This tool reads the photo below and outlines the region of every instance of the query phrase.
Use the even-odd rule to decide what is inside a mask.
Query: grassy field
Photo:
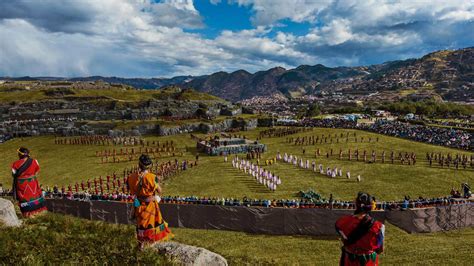
[[[21,228],[0,228],[0,265],[39,265],[52,264],[56,265],[71,264],[110,264],[115,265],[120,263],[124,265],[135,264],[161,264],[170,263],[165,258],[150,250],[143,252],[138,252],[133,226],[113,225],[100,222],[88,221],[69,216],[48,213],[47,215],[33,219],[27,220]]]
[[[276,192],[271,193],[248,176],[232,168],[230,162],[225,163],[222,157],[200,156],[198,167],[167,180],[163,185],[165,195],[189,195],[222,197],[293,198],[298,191],[312,188],[327,198],[331,192],[335,198],[351,200],[357,192],[362,190],[374,194],[378,200],[390,200],[401,199],[405,194],[412,197],[425,196],[438,196],[447,195],[453,186],[457,188],[463,182],[474,183],[474,170],[458,170],[434,167],[430,168],[425,159],[425,152],[460,153],[471,154],[466,152],[390,137],[378,135],[357,130],[358,137],[365,136],[365,140],[372,136],[372,143],[354,143],[324,144],[305,147],[306,152],[303,157],[302,146],[296,146],[285,143],[285,138],[265,138],[261,141],[268,145],[268,152],[263,155],[263,160],[275,157],[278,151],[290,153],[321,163],[325,166],[343,168],[344,172],[349,170],[354,177],[360,174],[363,182],[357,183],[354,178],[348,180],[344,178],[330,179],[325,176],[282,163],[266,167],[282,178],[282,184]],[[0,145],[0,181],[6,186],[11,185],[10,163],[16,159],[16,149],[20,146],[25,146],[31,149],[33,156],[39,160],[42,169],[39,177],[42,184],[52,186],[73,183],[91,178],[108,175],[115,172],[121,175],[124,168],[134,164],[129,162],[101,164],[99,158],[95,157],[95,151],[113,148],[113,146],[96,146],[54,145],[54,137],[34,137],[32,138],[16,139]],[[346,152],[348,148],[361,150],[365,149],[370,153],[373,148],[379,155],[383,149],[389,154],[390,150],[406,152],[416,152],[418,160],[416,166],[385,163],[370,164],[359,161],[338,160],[337,155],[340,147]],[[188,150],[182,158],[194,159],[196,153],[195,144],[187,134],[186,135],[159,137],[146,137],[147,140],[175,140],[180,151]],[[313,131],[297,134],[292,136],[331,134],[352,131],[335,129],[314,129]],[[314,151],[319,147],[324,155],[329,149],[334,148],[334,156],[329,158],[322,156],[315,158]],[[241,132],[250,138],[257,138],[259,130]],[[379,142],[373,141],[379,136]]]
[[[45,216],[30,220],[20,229],[0,227],[0,262],[8,264],[73,264],[77,263],[96,264],[169,264],[173,262],[149,250],[142,252],[137,251],[133,226],[108,224],[101,222],[93,222],[72,217],[49,213]],[[268,265],[336,265],[339,259],[340,241],[332,237],[283,236],[254,235],[238,232],[171,228],[178,242],[200,246],[223,255],[231,265]],[[406,265],[410,264],[429,265],[468,265],[474,258],[472,251],[474,232],[473,228],[456,231],[429,234],[411,235],[387,223],[385,252],[380,256],[381,263],[385,265]]]
[[[461,170],[430,168],[424,158],[425,152],[460,153],[470,154],[466,152],[358,131],[358,137],[379,137],[379,142],[324,144],[313,146],[305,146],[306,152],[304,157],[332,167],[336,166],[350,170],[353,176],[360,174],[364,180],[360,183],[342,178],[332,179],[287,164],[279,163],[268,167],[282,178],[283,183],[276,192],[270,193],[247,176],[234,169],[220,157],[200,156],[199,165],[168,180],[163,185],[165,195],[193,195],[226,197],[293,198],[298,191],[312,188],[326,197],[332,192],[335,198],[351,200],[360,189],[374,194],[378,200],[400,199],[407,194],[411,196],[438,196],[448,194],[451,187],[466,181],[473,183],[474,174],[473,170]],[[28,221],[25,230],[13,229],[0,229],[0,243],[7,243],[0,250],[0,261],[8,263],[41,264],[46,262],[59,263],[106,263],[115,264],[119,261],[130,264],[170,263],[161,257],[149,252],[136,253],[133,226],[111,225],[52,214],[43,217]],[[172,228],[178,242],[204,247],[221,254],[232,264],[324,265],[336,265],[339,255],[339,241],[332,237],[278,236],[256,235],[237,232]],[[42,166],[40,180],[44,185],[67,184],[116,172],[120,174],[124,168],[133,163],[101,164],[94,152],[113,146],[90,146],[54,145],[54,137],[35,137],[13,140],[0,145],[0,180],[6,187],[11,184],[9,165],[16,157],[16,148],[21,145],[29,147]],[[389,265],[421,264],[466,265],[474,259],[472,248],[474,241],[474,229],[428,234],[411,235],[387,223],[386,251],[381,258],[381,263]],[[336,157],[340,148],[377,150],[378,154],[382,151],[416,151],[419,162],[415,166],[341,161]],[[264,154],[263,160],[274,157],[278,151],[303,156],[302,146],[287,145],[284,138],[265,138],[261,141],[268,145],[268,152]],[[194,159],[196,153],[195,144],[188,135],[161,137],[144,137],[148,140],[174,140],[181,151],[188,149],[183,158]],[[351,130],[329,129],[314,129],[313,131],[297,134],[292,136],[340,134]],[[323,157],[315,158],[314,151],[319,147],[324,155],[330,148],[334,149],[334,156],[330,158]],[[261,129],[240,133],[255,139]],[[114,238],[104,237],[114,234]]]
[[[181,93],[177,93],[177,91],[171,88],[158,90],[140,90],[130,87],[124,87],[102,86],[98,85],[90,88],[72,87],[65,89],[57,89],[44,86],[35,87],[30,84],[32,83],[20,83],[15,84],[13,91],[10,84],[0,84],[0,103],[5,102],[19,101],[30,102],[52,99],[57,99],[59,96],[51,96],[47,94],[58,90],[62,91],[67,90],[70,94],[67,96],[76,97],[102,97],[121,102],[141,102],[154,99],[160,99],[165,100],[169,98],[177,98],[180,100],[216,101],[225,101],[217,97],[204,93],[199,92],[192,90],[186,90]],[[32,88],[24,88],[29,85]]]
[[[245,264],[314,265],[337,265],[340,254],[340,241],[333,237],[283,236],[254,235],[238,232],[207,230],[174,229],[176,240],[190,244],[204,247],[223,255],[232,264]],[[390,224],[386,224],[386,235],[385,250],[380,259],[382,265],[408,265],[412,264],[423,265],[468,265],[474,258],[472,247],[474,240],[474,229],[472,228],[456,231],[437,233],[411,235]]]

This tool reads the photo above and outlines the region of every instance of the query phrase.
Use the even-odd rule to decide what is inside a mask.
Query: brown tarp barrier
[[[410,233],[424,233],[444,231],[467,227],[474,227],[474,204],[469,203],[467,204],[458,204],[439,207],[416,209],[412,209],[401,211],[386,211],[386,217],[389,222]]]
[[[105,221],[118,224],[130,224],[131,222],[130,220],[132,208],[131,204],[127,204],[120,202],[95,201],[94,201],[90,201],[90,220],[96,220]]]
[[[314,236],[327,235],[336,235],[334,224],[339,217],[353,213],[349,210],[273,208],[253,208],[238,206],[199,205],[159,204],[164,219],[168,222],[171,227],[178,227],[200,229],[212,229],[238,231],[252,233],[278,235],[310,235]],[[377,220],[384,222],[386,219],[391,223],[410,233],[434,232],[444,230],[473,226],[473,204],[461,204],[450,206],[402,211],[378,211],[372,213]],[[85,202],[57,199],[47,199],[47,205],[49,210],[53,212],[68,214],[88,219],[125,224],[133,224],[134,222],[130,220],[132,207],[129,203],[101,201]]]
[[[53,199],[49,199],[45,201],[49,211],[57,213],[66,214],[88,219],[92,219],[90,214],[91,210],[91,206],[90,202],[77,201],[67,200]]]

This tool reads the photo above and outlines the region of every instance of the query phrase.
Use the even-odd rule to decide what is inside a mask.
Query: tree
[[[311,103],[313,104],[309,105],[306,113],[306,117],[312,117],[317,116],[322,113],[321,112],[319,105],[315,103]]]

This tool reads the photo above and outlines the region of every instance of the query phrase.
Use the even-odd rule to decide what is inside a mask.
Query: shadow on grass
[[[199,154],[198,153],[198,151],[196,147],[194,146],[188,146],[186,150],[187,150],[187,152],[192,154],[193,155]],[[202,155],[201,152],[200,155]]]

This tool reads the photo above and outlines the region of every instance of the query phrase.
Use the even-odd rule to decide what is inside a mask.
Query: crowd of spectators
[[[356,129],[357,127],[357,122],[355,121],[344,119],[335,118],[333,119],[325,118],[327,119],[318,119],[306,118],[298,121],[279,122],[279,125],[290,126],[312,127],[335,128],[343,128]]]
[[[355,121],[336,118],[334,119],[304,119],[294,122],[282,123],[279,125],[290,126],[315,127],[332,128],[360,129],[386,135],[409,139],[421,142],[467,150],[474,150],[474,138],[472,133],[462,130],[450,128],[423,125],[419,125],[398,121],[390,121],[380,119],[371,124],[359,124]]]
[[[474,149],[473,135],[470,133],[462,130],[422,125],[415,125],[398,121],[391,121],[379,120],[367,127],[363,128],[376,133],[409,139],[426,143],[468,150],[470,149]]]
[[[305,199],[274,199],[270,200],[262,199],[253,199],[244,197],[243,199],[210,197],[194,197],[166,196],[161,198],[161,202],[169,204],[191,204],[210,205],[233,206],[260,207],[302,208],[345,209],[356,209],[353,201],[344,201],[328,199],[322,199],[318,201],[314,201]],[[401,201],[375,202],[375,210],[397,210],[452,205],[450,204],[474,203],[472,200],[449,196],[451,197],[426,198],[420,197],[416,199],[412,199],[406,198]],[[86,195],[83,193],[73,193],[68,195],[63,195],[66,199],[75,200],[102,200],[115,201],[132,202],[133,196],[122,194]],[[59,193],[58,195],[46,195],[46,197],[62,197]]]
[[[0,144],[5,142],[13,138],[11,135],[7,134],[0,133]]]
[[[186,197],[178,196],[165,196],[161,197],[161,203],[168,204],[182,204],[232,206],[275,208],[307,208],[330,209],[342,209],[351,210],[355,209],[355,205],[353,201],[348,201],[334,200],[331,194],[329,200],[321,197],[315,198],[301,197],[297,199],[254,199],[246,197],[241,199],[233,198],[207,197],[202,197],[190,196]],[[388,210],[401,210],[432,207],[459,204],[474,204],[470,190],[462,192],[454,193],[450,196],[431,198],[420,197],[413,199],[407,196],[402,200],[398,201],[373,201],[373,209],[381,211]],[[129,194],[121,193],[91,194],[87,192],[65,192],[67,193],[48,191],[43,191],[45,198],[52,199],[62,199],[80,201],[103,201],[124,202],[133,203],[133,196]],[[5,189],[0,196],[11,196],[11,191]]]

